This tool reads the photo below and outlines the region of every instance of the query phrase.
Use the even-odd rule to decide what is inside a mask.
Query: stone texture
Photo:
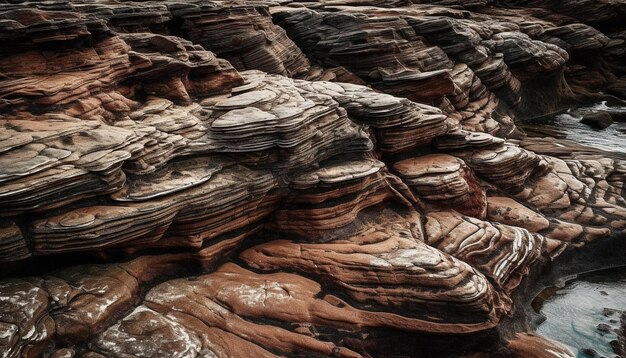
[[[522,228],[495,223],[485,222],[475,218],[459,216],[455,213],[443,212],[434,212],[429,215],[425,226],[427,242],[432,246],[461,259],[471,264],[504,288],[509,290],[515,287],[529,270],[529,266],[540,256],[544,240],[540,235],[534,234]]]
[[[393,168],[422,202],[432,204],[434,208],[443,208],[450,207],[464,214],[481,218],[485,216],[487,205],[485,193],[469,168],[461,159],[445,154],[432,154],[403,160],[394,164]]]
[[[348,227],[328,238],[322,243],[310,243],[279,240],[256,246],[243,252],[240,257],[251,267],[263,270],[279,270],[309,274],[322,278],[323,282],[345,293],[355,305],[362,305],[369,310],[389,311],[402,317],[388,322],[402,321],[405,329],[433,332],[453,332],[472,331],[490,326],[500,310],[507,309],[507,298],[499,298],[484,276],[462,262],[425,244],[425,235],[420,228],[420,217],[416,213],[400,215],[390,211],[366,210]],[[385,219],[384,224],[376,223],[381,217]],[[386,320],[382,314],[380,319]]]
[[[623,83],[623,4],[586,1],[403,1],[352,0],[231,2],[215,1],[162,2],[76,1],[0,1],[0,277],[0,349],[2,357],[133,357],[412,356],[445,339],[437,357],[459,345],[471,353],[488,336],[492,353],[512,356],[569,356],[567,349],[528,332],[520,310],[530,274],[539,274],[565,251],[572,257],[603,243],[618,246],[626,228],[626,158],[564,140],[524,137],[513,119],[556,110],[575,101],[618,100]]]
[[[517,357],[575,357],[571,350],[563,345],[535,334],[518,334],[507,346],[502,352],[502,356]]]

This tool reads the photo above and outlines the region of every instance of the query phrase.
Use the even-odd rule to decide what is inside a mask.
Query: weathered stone
[[[403,180],[414,192],[418,199],[431,204],[436,208],[452,207],[460,213],[484,219],[487,207],[486,196],[482,188],[468,167],[461,159],[446,154],[432,154],[414,158],[406,159],[396,163],[392,166]]]
[[[613,122],[613,118],[609,113],[603,112],[599,112],[595,113],[588,113],[583,115],[581,122],[594,128],[600,129],[604,129],[610,126]]]
[[[571,356],[567,349],[525,331],[524,303],[537,284],[523,279],[564,263],[553,260],[566,250],[569,258],[589,260],[599,248],[622,248],[618,238],[626,234],[626,162],[622,156],[560,139],[524,137],[513,120],[529,114],[542,115],[575,103],[619,100],[606,94],[623,97],[625,45],[622,4],[581,0],[473,1],[340,0],[227,2],[221,1],[24,1],[0,2],[0,264],[0,355],[10,357],[181,357],[366,356],[480,356],[478,344],[489,339],[489,354],[507,356]],[[597,261],[618,262],[621,257],[601,257]]]

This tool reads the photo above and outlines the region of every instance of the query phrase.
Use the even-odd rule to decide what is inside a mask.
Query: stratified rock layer
[[[515,310],[525,276],[567,251],[585,250],[590,241],[617,240],[626,233],[626,160],[618,155],[554,139],[527,138],[515,127],[514,118],[554,110],[574,100],[618,99],[596,92],[605,88],[618,95],[623,87],[624,29],[615,19],[625,6],[615,3],[606,11],[588,1],[567,1],[564,11],[552,1],[506,1],[521,8],[513,9],[487,1],[297,1],[238,3],[216,1],[162,2],[0,2],[0,249],[0,352],[3,357],[142,357],[406,356],[403,339],[407,333],[425,343],[435,337],[468,342],[501,329],[501,321]],[[524,332],[505,332],[492,350],[530,356],[569,355],[565,348]],[[590,10],[590,18],[578,19],[580,9]],[[456,352],[452,344],[438,352]]]

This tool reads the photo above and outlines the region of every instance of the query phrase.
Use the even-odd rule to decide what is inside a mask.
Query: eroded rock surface
[[[618,242],[626,233],[626,158],[561,140],[525,137],[513,120],[555,110],[575,101],[607,99],[617,101],[623,87],[624,27],[616,18],[626,10],[620,1],[602,9],[594,1],[392,1],[124,2],[108,1],[0,2],[0,265],[0,355],[4,357],[223,357],[419,355],[419,348],[408,353],[400,347],[408,333],[426,345],[434,337],[463,341],[465,346],[441,348],[435,356],[471,354],[474,338],[499,332],[492,351],[528,356],[569,356],[566,348],[528,333],[501,327],[524,302],[517,302],[524,279],[567,251],[574,255],[599,242]],[[582,8],[591,15],[579,19]]]

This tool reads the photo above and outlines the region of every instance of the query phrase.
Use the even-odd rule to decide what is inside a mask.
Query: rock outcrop
[[[124,2],[106,1],[0,1],[0,298],[0,357],[140,357],[407,356],[405,336],[418,337],[426,356],[459,356],[479,351],[476,338],[498,333],[492,351],[524,355],[569,354],[563,347],[506,324],[520,308],[524,278],[540,271],[565,251],[575,255],[602,241],[618,244],[626,233],[626,159],[619,155],[555,139],[526,138],[514,119],[555,109],[573,101],[610,98],[598,90],[623,86],[624,28],[615,18],[626,6],[612,3],[608,12],[588,1],[476,1],[255,1]],[[441,338],[462,344],[430,349],[428,341]],[[590,18],[577,19],[579,9],[589,9]]]

